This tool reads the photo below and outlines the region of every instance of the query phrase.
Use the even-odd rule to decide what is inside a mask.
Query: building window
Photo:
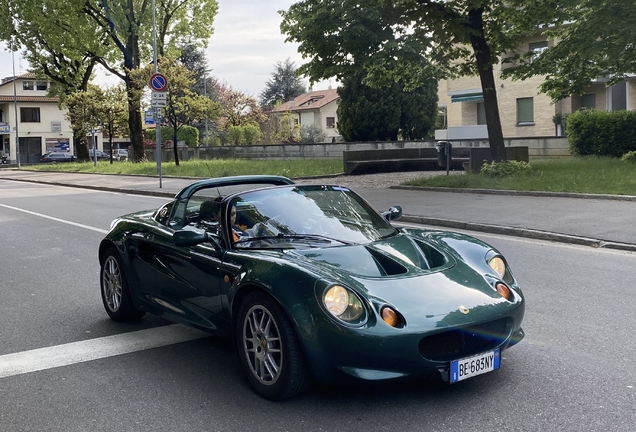
[[[32,81],[23,81],[23,90],[34,90],[34,82]]]
[[[335,117],[326,117],[326,127],[329,128],[334,128],[335,126]]]
[[[38,81],[36,84],[36,89],[40,91],[46,91],[48,87],[47,82],[45,81]]]
[[[20,108],[20,121],[23,122],[40,122],[40,108]]]
[[[533,98],[517,98],[517,124],[534,124],[534,113]]]
[[[485,105],[483,102],[479,102],[475,105],[477,105],[477,124],[479,125],[483,125],[487,124],[486,119],[485,109]]]
[[[586,94],[582,96],[581,97],[581,107],[584,108],[591,109],[595,109],[596,107],[596,101],[595,94]]]
[[[530,50],[532,53],[530,60],[531,62],[538,58],[548,47],[548,42],[546,41],[541,41],[543,42],[538,42],[530,43],[529,46]]]

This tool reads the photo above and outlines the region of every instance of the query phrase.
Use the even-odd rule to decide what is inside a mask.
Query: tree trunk
[[[491,158],[495,161],[503,161],[507,160],[498,106],[491,53],[490,48],[485,38],[483,24],[483,9],[473,9],[469,11],[469,19],[472,32],[470,38],[471,43],[475,56],[483,94],[488,135],[491,152]]]
[[[145,159],[145,151],[143,145],[143,135],[140,98],[143,89],[137,88],[132,79],[127,75],[125,80],[128,103],[128,121],[131,144],[133,151],[134,162],[139,162]]]
[[[79,129],[73,129],[73,141],[76,154],[77,160],[83,162],[90,161],[90,157],[88,147],[87,137],[85,136],[84,132],[81,128]]]

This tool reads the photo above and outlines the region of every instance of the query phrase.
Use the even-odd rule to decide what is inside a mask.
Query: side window
[[[23,122],[35,122],[39,123],[40,121],[40,108],[20,108],[20,121]]]
[[[174,205],[174,202],[170,202],[158,210],[155,216],[155,220],[160,224],[167,226],[168,226],[168,223],[170,215]]]
[[[530,43],[529,46],[530,50],[532,53],[531,59],[530,60],[531,62],[538,58],[548,47],[548,42],[546,41],[540,41],[542,42],[538,42]]]
[[[517,124],[523,125],[532,124],[534,121],[534,111],[533,98],[517,98]]]
[[[23,81],[23,90],[34,90],[34,82],[32,81]]]

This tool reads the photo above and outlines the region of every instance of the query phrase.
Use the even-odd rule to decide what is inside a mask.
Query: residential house
[[[328,142],[337,141],[341,139],[341,135],[337,132],[337,110],[339,98],[337,90],[332,88],[325,90],[310,91],[282,104],[271,111],[271,114],[280,119],[284,114],[288,112],[292,113],[296,116],[296,120],[301,127],[305,125],[317,124],[325,134]]]
[[[19,137],[20,163],[33,163],[38,162],[42,154],[53,151],[72,151],[72,133],[69,122],[65,119],[64,112],[58,108],[58,98],[46,97],[50,82],[37,80],[33,74],[27,73],[14,77],[4,78],[0,83],[0,154],[7,156],[8,161],[13,163],[17,162],[16,147],[16,137]]]
[[[584,107],[610,111],[636,109],[636,77],[610,87],[606,87],[602,78],[590,84],[583,96],[576,95],[553,103],[547,95],[539,92],[539,87],[545,78],[537,76],[522,81],[504,80],[500,78],[501,72],[510,64],[501,62],[494,69],[499,110],[504,138],[562,136],[564,130],[553,121],[558,117],[569,114]],[[478,76],[472,76],[439,81],[438,94],[439,99],[438,106],[446,111],[446,129],[435,131],[435,139],[484,139],[488,137],[482,91]],[[524,51],[533,51],[538,55],[545,49],[556,42],[538,34],[525,40],[520,49]]]

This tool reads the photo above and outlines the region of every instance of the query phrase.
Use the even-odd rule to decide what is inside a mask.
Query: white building
[[[73,147],[73,134],[69,123],[65,118],[65,110],[61,110],[58,106],[58,98],[47,97],[47,91],[50,84],[46,81],[36,80],[34,74],[26,73],[15,78],[11,77],[3,79],[0,83],[0,154],[5,155],[10,163],[16,163],[17,159],[16,148],[16,137],[19,137],[20,163],[34,163],[38,162],[42,154],[54,151],[64,151],[75,153]]]
[[[340,140],[341,136],[337,129],[337,110],[339,98],[336,89],[312,91],[301,95],[292,100],[286,102],[272,110],[270,114],[280,117],[286,112],[290,112],[296,115],[297,122],[302,126],[305,125],[317,124],[325,134],[328,142],[335,140]]]

